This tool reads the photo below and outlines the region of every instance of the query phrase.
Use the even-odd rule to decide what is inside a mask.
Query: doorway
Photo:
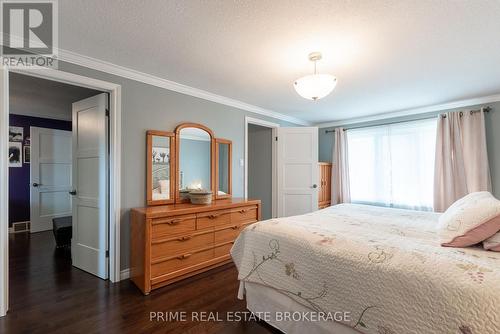
[[[37,275],[42,269],[35,266],[25,267],[23,262],[37,264],[39,259],[31,253],[19,250],[37,248],[37,254],[54,254],[51,262],[45,255],[45,262],[59,263],[43,273],[47,277],[58,277],[72,266],[106,280],[109,272],[106,259],[108,230],[107,214],[108,182],[107,121],[106,116],[107,94],[99,91],[20,74],[12,73],[9,78],[9,224],[10,234],[9,239],[11,278],[21,279],[15,274],[23,267],[28,276],[26,282],[41,282],[40,289],[44,285]],[[101,99],[101,108],[89,109],[99,103],[87,104],[97,98]],[[28,175],[30,182],[25,182]]]
[[[262,206],[262,219],[264,220],[277,217],[276,208],[276,184],[277,180],[276,167],[276,143],[277,131],[279,124],[253,118],[245,117],[245,198],[257,198],[261,200]]]
[[[87,222],[105,219],[108,223],[105,231],[98,236],[98,247],[94,244],[82,242],[86,238],[77,238],[77,242],[71,242],[70,248],[63,244],[61,249],[74,250],[76,244],[80,247],[79,256],[72,259],[74,265],[97,276],[103,277],[100,272],[93,272],[87,268],[97,265],[101,268],[105,267],[111,281],[115,282],[120,280],[119,244],[119,165],[120,101],[121,97],[120,86],[56,70],[27,70],[12,72],[1,68],[0,73],[2,98],[7,97],[16,90],[13,82],[21,76],[27,80],[46,80],[44,87],[52,85],[66,85],[81,91],[85,91],[89,94],[73,104],[70,118],[73,124],[69,130],[52,129],[45,127],[30,127],[29,136],[23,135],[21,146],[23,157],[29,156],[30,164],[35,159],[31,150],[24,152],[24,146],[32,146],[32,130],[49,141],[55,137],[63,138],[70,133],[73,138],[70,148],[73,153],[69,169],[68,146],[63,140],[52,146],[39,142],[39,162],[44,166],[39,169],[40,176],[45,182],[30,182],[30,188],[40,188],[56,182],[68,180],[68,170],[71,170],[71,190],[56,192],[46,188],[43,196],[38,196],[39,218],[55,214],[56,218],[70,217]],[[20,235],[9,235],[9,210],[2,210],[0,221],[0,247],[3,253],[0,262],[3,272],[0,276],[0,317],[6,314],[8,303],[8,262],[9,258],[8,241]],[[36,247],[45,247],[45,243],[52,242],[56,251],[56,239],[52,234],[52,224],[45,223],[37,227],[41,233],[33,233],[36,238]],[[1,148],[5,158],[0,158],[2,177],[9,175],[9,164],[20,162],[11,160],[11,154],[7,155],[7,150],[10,146],[8,136],[1,136]],[[0,107],[0,127],[2,131],[9,130],[9,110],[16,104],[3,101]],[[9,187],[6,181],[0,188],[0,205],[2,209],[9,207]],[[81,178],[85,173],[74,173],[78,166],[84,171],[91,171],[106,175],[102,180],[94,172],[91,179],[85,180]],[[85,250],[91,253],[97,249],[105,255],[105,260],[92,258],[92,254],[85,254]],[[92,133],[82,132],[74,126],[75,114],[81,116],[76,124],[82,124],[81,129],[90,129]],[[71,212],[68,212],[67,201],[59,200],[65,196],[71,198]],[[60,158],[67,167],[62,170],[48,166],[61,164]],[[104,153],[97,148],[105,149],[105,159],[96,159],[96,154]],[[79,228],[80,235],[89,235],[89,231]],[[82,145],[75,147],[75,136]],[[86,160],[75,163],[77,156]],[[81,192],[75,191],[75,185],[79,185]],[[109,249],[109,253],[102,249],[103,244]],[[41,93],[39,89],[34,91],[31,95]],[[109,125],[101,120],[109,118]],[[109,143],[100,139],[109,137]],[[98,196],[93,197],[88,195],[97,192]],[[25,222],[31,221],[31,215]],[[20,249],[11,246],[11,250]],[[54,262],[61,263],[61,258]],[[49,226],[51,231],[45,231]],[[81,194],[81,198],[74,200]]]

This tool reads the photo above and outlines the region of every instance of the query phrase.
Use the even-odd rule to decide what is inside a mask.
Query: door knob
[[[317,184],[313,184],[312,188],[317,188],[318,187]]]
[[[37,187],[41,186],[41,184],[35,183],[32,184],[33,187]]]
[[[75,194],[76,196],[77,192],[76,190],[71,190],[73,191],[69,191],[69,194],[74,196]]]

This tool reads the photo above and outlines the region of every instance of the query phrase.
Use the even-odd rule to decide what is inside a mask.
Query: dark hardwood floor
[[[67,334],[78,333],[253,333],[276,333],[278,332],[263,322],[250,321],[244,322],[214,321],[204,322],[190,321],[192,312],[218,312],[220,318],[225,319],[227,312],[246,311],[245,302],[236,298],[238,288],[237,273],[233,265],[228,265],[174,284],[153,292],[148,296],[143,296],[135,286],[128,280],[115,284],[101,280],[87,273],[72,267],[69,251],[56,250],[51,231],[33,234],[10,234],[10,310],[6,317],[0,318],[0,333],[63,333]],[[150,321],[150,312],[176,312],[186,312],[188,321]]]

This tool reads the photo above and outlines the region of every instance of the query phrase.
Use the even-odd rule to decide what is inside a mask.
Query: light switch
[[[240,158],[240,167],[243,167],[244,165],[244,159],[242,158]]]

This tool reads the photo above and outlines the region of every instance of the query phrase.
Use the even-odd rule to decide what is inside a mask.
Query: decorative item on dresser
[[[318,162],[319,167],[320,183],[320,187],[318,195],[318,202],[319,200],[318,208],[321,209],[331,206],[331,183],[332,167],[332,163],[322,162]]]
[[[149,294],[151,290],[230,262],[230,249],[242,229],[248,225],[257,222],[261,217],[261,200],[232,199],[232,144],[229,140],[216,138],[211,130],[203,125],[192,123],[182,123],[173,132],[157,131],[151,130],[147,132],[147,192],[146,196],[148,207],[131,209],[131,279],[144,294]]]

